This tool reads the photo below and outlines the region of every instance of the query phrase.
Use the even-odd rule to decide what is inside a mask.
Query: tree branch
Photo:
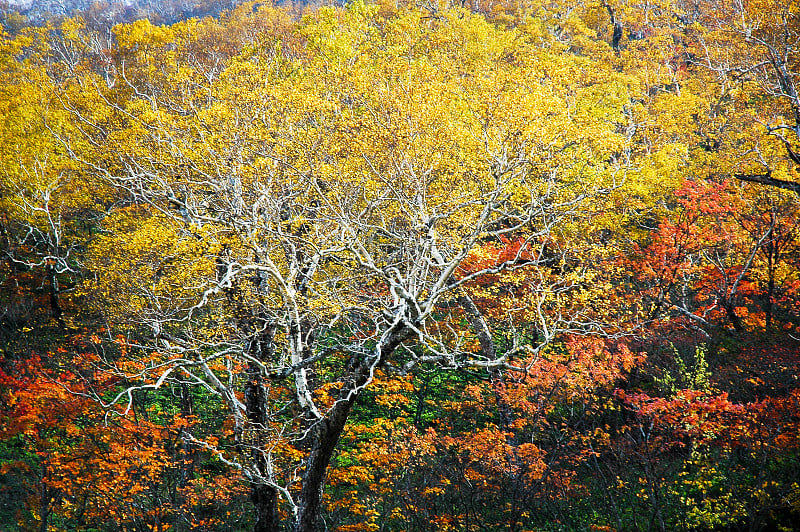
[[[800,183],[783,180],[771,177],[771,173],[768,172],[764,174],[734,174],[733,177],[739,180],[749,182],[757,183],[786,190],[788,190],[800,195]]]

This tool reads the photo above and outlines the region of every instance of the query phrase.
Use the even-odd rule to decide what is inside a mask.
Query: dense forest
[[[145,18],[155,24],[170,24],[194,17],[218,16],[223,12],[242,4],[245,0],[0,0],[0,14],[3,18],[3,24],[7,32],[11,33],[16,29],[30,25],[40,25],[58,18],[69,16],[80,17],[87,25],[99,30],[109,31],[116,23],[128,23]]]
[[[166,2],[175,12],[114,11],[105,3],[26,14],[5,4],[0,37],[0,531],[339,531],[791,531],[800,521],[800,3],[796,0],[423,0],[355,0],[343,6],[277,5],[263,2]]]

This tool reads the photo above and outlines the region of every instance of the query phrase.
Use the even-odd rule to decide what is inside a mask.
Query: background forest
[[[796,0],[380,1],[314,8],[256,2],[163,3],[79,6],[83,11],[4,6],[0,48],[0,531],[349,531],[796,530],[800,519],[800,95],[800,4]]]

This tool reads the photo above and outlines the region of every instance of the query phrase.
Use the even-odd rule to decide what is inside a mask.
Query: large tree
[[[94,281],[85,285],[90,307],[105,316],[112,337],[126,349],[108,348],[99,366],[121,378],[119,396],[97,395],[107,405],[132,402],[140,391],[166,386],[199,387],[216,398],[229,419],[227,430],[214,434],[184,431],[185,444],[208,450],[249,479],[259,532],[278,529],[286,517],[297,531],[317,530],[327,469],[356,400],[378,370],[407,373],[431,364],[459,371],[479,371],[499,379],[502,371],[528,372],[547,348],[576,333],[617,334],[604,301],[611,291],[607,276],[620,274],[603,262],[613,250],[605,236],[621,220],[605,212],[635,173],[630,161],[637,81],[580,56],[535,25],[504,31],[463,10],[431,11],[370,7],[356,2],[344,10],[323,8],[297,23],[273,8],[250,7],[231,13],[226,23],[239,42],[223,42],[212,20],[157,28],[145,21],[115,28],[117,49],[87,55],[50,80],[59,104],[77,126],[72,132],[50,131],[84,173],[116,188],[120,197],[85,256]],[[87,42],[77,32],[63,42]]]

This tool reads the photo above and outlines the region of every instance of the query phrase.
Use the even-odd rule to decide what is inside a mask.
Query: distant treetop
[[[195,17],[217,16],[222,12],[243,4],[246,0],[21,0],[0,0],[0,21],[7,32],[13,33],[25,25],[37,25],[54,18],[69,16],[81,15],[89,22],[99,26],[110,27],[119,23],[127,23],[140,19],[147,19],[156,24],[169,24]],[[307,3],[300,0],[300,4]]]

